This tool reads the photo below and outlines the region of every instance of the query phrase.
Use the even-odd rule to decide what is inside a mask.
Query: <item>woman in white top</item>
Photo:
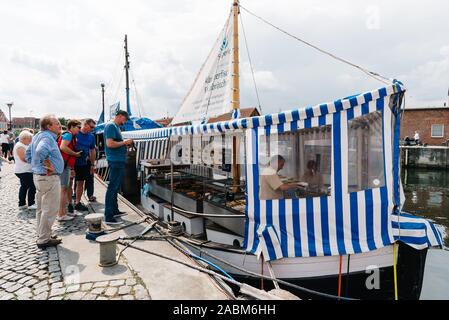
[[[19,136],[19,142],[14,146],[13,153],[14,158],[15,162],[15,172],[16,176],[20,179],[19,200],[19,209],[36,209],[35,200],[35,195],[36,191],[33,180],[33,175],[32,171],[31,164],[27,163],[25,159],[25,154],[29,144],[30,144],[32,139],[32,135],[29,131],[23,130]],[[28,198],[28,207],[26,204],[26,198]]]

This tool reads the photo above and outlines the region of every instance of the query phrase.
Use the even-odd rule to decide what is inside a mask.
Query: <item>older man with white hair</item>
[[[20,179],[19,200],[19,209],[23,210],[27,209],[34,210],[36,209],[35,200],[35,195],[36,191],[35,186],[33,180],[33,174],[31,164],[26,161],[25,157],[26,151],[28,147],[32,140],[33,135],[27,130],[23,130],[19,135],[19,140],[15,145],[13,151],[13,155],[15,162],[15,169],[14,169],[16,176]]]
[[[37,192],[36,196],[37,200],[37,209],[36,213],[37,227],[37,247],[42,248],[56,246],[61,243],[61,239],[54,238],[51,234],[53,224],[56,218],[59,209],[61,185],[59,177],[64,169],[64,162],[56,140],[57,136],[61,130],[61,125],[58,119],[53,115],[49,115],[42,118],[40,122],[41,131],[33,137],[31,144],[26,153],[26,161],[32,164],[33,178]]]

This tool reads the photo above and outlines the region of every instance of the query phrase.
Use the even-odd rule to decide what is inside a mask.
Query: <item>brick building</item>
[[[401,139],[403,139],[407,136],[413,138],[416,130],[419,133],[421,141],[429,145],[438,145],[440,146],[449,139],[449,107],[445,105],[441,107],[422,107],[418,108],[406,107],[401,124]]]
[[[39,129],[39,123],[40,119],[39,118],[29,117],[13,117],[12,122],[13,131],[14,130],[20,130],[24,128]]]

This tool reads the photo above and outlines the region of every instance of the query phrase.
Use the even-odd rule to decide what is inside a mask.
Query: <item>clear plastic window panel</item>
[[[292,132],[267,136],[261,136],[259,147],[260,193],[261,199],[282,199],[316,197],[330,195],[331,189],[331,178],[332,138],[331,125],[307,129],[303,129],[296,132]]]
[[[348,126],[348,192],[355,192],[368,189],[379,188],[385,186],[384,159],[384,153],[382,133],[382,114],[378,111],[350,120]]]

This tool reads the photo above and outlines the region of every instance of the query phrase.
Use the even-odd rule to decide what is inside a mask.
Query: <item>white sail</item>
[[[208,119],[231,111],[232,110],[233,74],[233,22],[232,11],[227,21],[207,59],[201,68],[192,86],[184,100],[178,112],[174,118],[171,124],[177,124],[189,122],[195,123],[202,122]]]

